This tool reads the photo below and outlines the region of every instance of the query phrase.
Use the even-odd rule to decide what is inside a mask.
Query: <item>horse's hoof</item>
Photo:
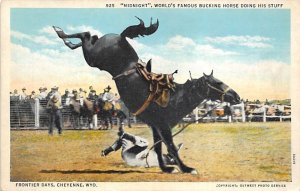
[[[63,38],[61,39],[65,38],[65,34],[61,28],[53,26],[53,27],[55,31],[59,37],[59,38]]]
[[[190,173],[190,174],[195,175],[199,174],[198,173],[196,169],[193,169]]]
[[[165,167],[161,169],[163,170],[162,171],[166,173],[173,173],[171,174],[175,173],[178,173],[179,172],[176,168],[172,167]]]
[[[175,167],[171,173],[174,174],[179,173],[179,170],[176,168]]]
[[[64,31],[62,29],[56,26],[53,26],[53,27],[56,32],[59,31]]]
[[[197,170],[193,168],[188,167],[182,170],[183,173],[188,173],[193,175],[197,175],[198,174]]]

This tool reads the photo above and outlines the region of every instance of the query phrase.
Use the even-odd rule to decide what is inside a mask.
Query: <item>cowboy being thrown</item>
[[[122,148],[122,150],[121,155],[126,164],[130,166],[135,166],[150,167],[159,166],[157,155],[155,151],[151,149],[148,148],[148,142],[147,140],[143,138],[138,136],[132,135],[121,130],[121,131],[118,132],[118,139],[109,147],[101,151],[101,156],[106,156],[111,153],[111,152],[116,151]],[[175,163],[174,159],[172,158],[170,154],[164,154],[163,157],[164,163],[168,165],[174,165]],[[183,144],[182,143],[178,145],[177,153],[179,151]]]

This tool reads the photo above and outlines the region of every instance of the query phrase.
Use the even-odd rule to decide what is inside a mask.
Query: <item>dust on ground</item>
[[[180,155],[185,164],[197,169],[199,175],[184,174],[180,173],[174,174],[162,173],[158,167],[149,168],[139,167],[129,167],[122,160],[120,151],[113,153],[106,157],[100,157],[100,151],[113,143],[117,137],[117,130],[88,130],[80,131],[72,130],[64,131],[62,135],[48,136],[47,131],[11,131],[11,181],[84,181],[101,182],[114,181],[121,182],[126,181],[130,182],[141,181],[180,181],[184,182],[193,181],[201,182],[226,181],[291,181],[291,124],[284,122],[275,122],[271,123],[219,123],[193,124],[173,139],[175,143],[185,143],[180,151]],[[149,140],[151,148],[153,142],[151,129],[146,126],[136,126],[132,128],[126,128],[127,132],[143,137]],[[174,128],[174,132],[178,131],[178,128]]]

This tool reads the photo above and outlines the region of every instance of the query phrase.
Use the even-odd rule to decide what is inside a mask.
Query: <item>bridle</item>
[[[205,82],[208,87],[209,87],[207,91],[207,95],[209,95],[211,89],[216,91],[221,94],[220,101],[223,102],[224,102],[224,97],[226,93],[230,90],[232,89],[228,86],[227,86],[225,90],[221,90],[213,86],[207,82]]]

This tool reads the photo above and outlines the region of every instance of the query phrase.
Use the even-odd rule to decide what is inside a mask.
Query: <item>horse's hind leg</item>
[[[82,46],[82,42],[78,43],[79,44],[74,44],[67,40],[63,39],[65,45],[69,47],[71,50],[72,48],[72,50]]]
[[[63,39],[66,38],[78,38],[82,39],[87,35],[91,36],[90,35],[90,33],[89,32],[85,32],[72,34],[68,34],[64,33],[64,32],[61,28],[54,26],[53,27],[58,36]]]
[[[71,43],[71,42],[65,39],[70,38],[78,38],[82,40],[80,41],[84,41],[83,40],[86,36],[90,36],[90,33],[89,32],[85,32],[72,34],[68,34],[64,33],[64,32],[61,28],[54,26],[53,27],[55,31],[59,37],[60,38],[64,41],[65,45],[72,49],[75,49],[82,46],[82,42],[76,44]]]

